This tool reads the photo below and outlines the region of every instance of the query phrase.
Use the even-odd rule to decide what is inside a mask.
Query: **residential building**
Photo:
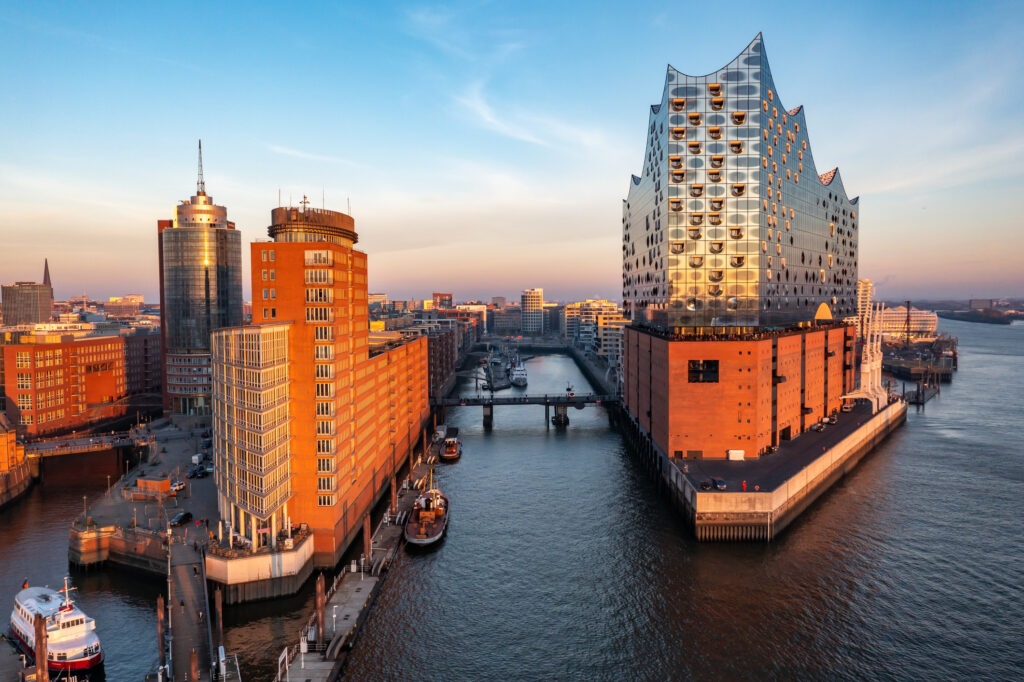
[[[664,457],[725,458],[730,449],[755,457],[796,436],[840,407],[843,395],[854,389],[854,327],[835,321],[857,312],[858,199],[849,199],[837,168],[820,174],[811,153],[803,107],[783,107],[759,34],[730,64],[705,76],[690,76],[668,66],[662,100],[650,108],[643,170],[631,180],[623,209],[623,293],[625,316],[631,320],[624,337],[624,403],[631,416]]]
[[[542,288],[534,288],[522,291],[521,298],[522,322],[522,334],[527,335],[543,335],[545,331],[544,324],[544,301]]]
[[[453,295],[452,293],[433,292],[432,297],[433,309],[450,309],[454,308]]]
[[[370,346],[366,254],[353,248],[357,240],[354,220],[344,213],[310,208],[305,200],[301,207],[273,208],[268,232],[273,241],[251,244],[253,292],[257,300],[251,325],[223,329],[213,333],[213,441],[220,517],[255,547],[275,546],[282,532],[302,523],[312,531],[316,566],[334,567],[384,485],[389,482],[419,436],[429,414],[427,390],[427,338]]]
[[[211,412],[211,380],[210,333],[217,328],[239,325],[243,320],[241,273],[241,239],[234,223],[228,220],[226,207],[213,204],[213,198],[206,193],[202,169],[202,151],[200,142],[199,155],[199,175],[196,195],[176,206],[173,219],[157,221],[158,239],[162,344],[164,355],[164,409],[173,414],[206,416]]]

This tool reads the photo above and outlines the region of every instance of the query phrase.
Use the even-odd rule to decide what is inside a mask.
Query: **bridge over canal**
[[[620,396],[611,394],[577,394],[569,390],[563,393],[536,395],[496,396],[492,394],[480,394],[467,396],[432,398],[430,403],[436,407],[444,408],[458,406],[481,406],[483,411],[483,421],[485,428],[493,425],[494,406],[545,405],[545,423],[563,427],[568,424],[568,407],[582,409],[588,405],[617,405]],[[554,407],[554,418],[550,415]]]

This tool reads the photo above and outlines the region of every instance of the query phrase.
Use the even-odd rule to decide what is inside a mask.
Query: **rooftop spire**
[[[200,138],[198,148],[198,172],[197,191],[197,195],[201,196],[205,196],[206,193],[205,188],[205,184],[203,172],[202,155],[202,146]]]
[[[48,259],[44,259],[44,266],[43,285],[50,286],[52,287],[48,265]]]

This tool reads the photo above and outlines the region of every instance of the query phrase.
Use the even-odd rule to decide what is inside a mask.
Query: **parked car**
[[[715,488],[720,491],[726,490],[727,486],[725,480],[718,478],[713,478],[712,481]]]
[[[186,486],[184,482],[179,480],[171,482],[171,492],[178,492],[185,489]]]
[[[712,482],[708,480],[705,480],[701,481],[700,486],[699,486],[701,490],[711,490],[713,486],[712,487]]]
[[[825,427],[820,423],[816,423],[812,425],[811,424],[810,430],[812,431],[819,432],[823,431]]]
[[[191,512],[185,511],[180,511],[173,516],[170,522],[171,526],[181,526],[191,521],[192,520],[192,516]]]
[[[841,411],[845,413],[852,412],[854,408],[853,404],[846,403],[841,406]]]

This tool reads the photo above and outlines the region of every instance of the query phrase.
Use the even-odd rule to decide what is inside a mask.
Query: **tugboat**
[[[462,451],[462,444],[458,437],[458,428],[454,427],[448,427],[439,452],[439,459],[444,462],[455,462],[461,457]]]
[[[49,671],[58,673],[94,671],[98,672],[102,665],[104,656],[95,628],[95,621],[76,606],[69,594],[74,588],[69,585],[69,579],[65,577],[63,590],[57,591],[44,587],[30,587],[27,578],[16,596],[10,624],[11,635],[30,657],[36,658],[35,627],[34,623],[36,615],[40,615],[45,619],[47,664]]]
[[[406,542],[413,546],[422,547],[432,545],[441,539],[445,533],[448,522],[449,510],[449,500],[439,489],[433,487],[433,472],[431,472],[431,487],[417,497],[412,510],[405,524],[404,533]]]

